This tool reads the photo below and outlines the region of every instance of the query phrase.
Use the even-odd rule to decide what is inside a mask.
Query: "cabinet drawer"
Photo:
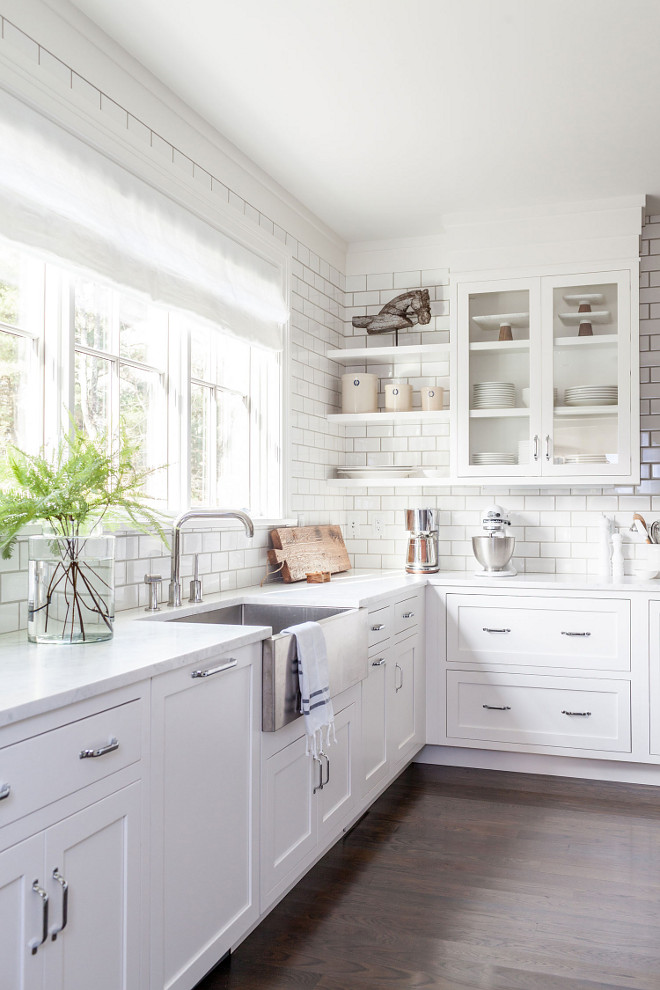
[[[369,612],[368,621],[368,645],[371,647],[388,639],[392,631],[392,618],[390,605],[385,607]]]
[[[530,744],[538,746],[618,752],[631,752],[630,705],[630,685],[627,681],[498,674],[486,672],[447,671],[447,732],[450,737],[514,744]]]
[[[415,596],[396,603],[394,604],[394,617],[393,622],[394,634],[398,635],[415,628],[419,625],[422,619],[422,601],[419,596]]]
[[[562,599],[522,598],[510,596],[447,595],[447,657],[449,662],[476,662],[544,667],[573,668],[587,670],[630,670],[630,602],[623,600]]]
[[[10,785],[9,796],[0,801],[0,827],[26,815],[140,760],[142,744],[141,737],[142,726],[141,701],[135,700],[51,730],[0,749],[0,785]],[[115,739],[119,746],[99,755],[81,758],[80,753],[85,751],[97,752],[110,744]]]

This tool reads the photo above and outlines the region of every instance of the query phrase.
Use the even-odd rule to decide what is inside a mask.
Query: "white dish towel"
[[[336,741],[334,725],[334,713],[329,691],[328,659],[325,638],[321,627],[318,622],[304,622],[281,631],[292,635],[296,638],[297,656],[297,667],[301,696],[301,712],[304,717],[307,736],[307,750],[317,759],[325,746],[329,746],[332,738]]]

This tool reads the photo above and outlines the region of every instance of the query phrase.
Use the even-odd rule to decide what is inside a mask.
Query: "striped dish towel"
[[[301,712],[304,717],[307,736],[307,751],[317,758],[325,746],[329,746],[331,738],[336,740],[334,725],[334,713],[329,691],[329,683],[327,649],[322,628],[317,622],[305,622],[281,631],[295,636],[297,651],[297,667],[301,696]]]

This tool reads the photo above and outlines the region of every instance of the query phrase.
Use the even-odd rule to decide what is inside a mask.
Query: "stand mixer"
[[[515,538],[506,534],[506,529],[512,524],[506,510],[497,505],[493,505],[484,510],[482,518],[482,527],[486,535],[472,537],[473,552],[477,560],[484,569],[476,572],[476,576],[485,577],[497,577],[514,576],[517,572],[510,562],[515,546]]]

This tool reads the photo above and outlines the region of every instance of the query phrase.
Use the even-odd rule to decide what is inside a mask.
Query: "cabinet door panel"
[[[390,688],[388,718],[388,746],[390,758],[394,764],[405,758],[408,749],[415,740],[416,719],[415,656],[418,646],[416,640],[408,640],[392,650],[392,661],[390,665]]]
[[[318,779],[318,763],[314,763],[307,752],[305,734],[269,758],[264,765],[261,848],[262,911],[277,893],[278,885],[283,883],[296,866],[313,853],[316,843],[316,807],[314,802],[313,788]]]
[[[53,870],[57,869],[68,885],[68,917],[66,926],[49,945],[45,971],[46,990],[122,990],[140,990],[141,915],[140,906],[140,784],[136,783],[62,821],[47,831],[45,861],[51,905],[51,930],[59,929],[63,922],[63,890],[53,878]]]
[[[31,888],[35,880],[45,889],[43,869],[43,837],[36,836],[10,848],[0,855],[0,986],[18,990],[36,990],[42,986],[44,950],[48,947],[48,939],[34,956],[29,945],[32,940],[41,939],[43,928],[42,904],[38,896]]]
[[[253,810],[256,800],[255,751],[258,747],[257,705],[254,667],[246,653],[236,665],[207,677],[193,678],[191,668],[169,674],[154,683],[154,722],[159,727],[154,736],[155,775],[159,782],[154,794],[155,832],[162,828],[154,866],[155,889],[162,893],[155,912],[154,964],[163,967],[156,986],[172,987],[191,986],[218,960],[257,915],[253,861],[255,837]],[[222,666],[230,658],[220,658],[206,667]]]
[[[386,743],[387,721],[387,691],[388,665],[392,663],[389,650],[373,651],[369,660],[370,665],[368,677],[362,684],[362,723],[363,777],[365,789],[367,793],[385,779],[387,772],[387,748]]]
[[[354,736],[356,729],[357,705],[351,704],[335,716],[335,731],[336,739],[327,750],[327,759],[321,758],[324,765],[324,787],[316,796],[319,807],[319,841],[322,843],[332,836],[338,834],[355,803],[354,785],[356,779],[355,775],[356,743]]]

